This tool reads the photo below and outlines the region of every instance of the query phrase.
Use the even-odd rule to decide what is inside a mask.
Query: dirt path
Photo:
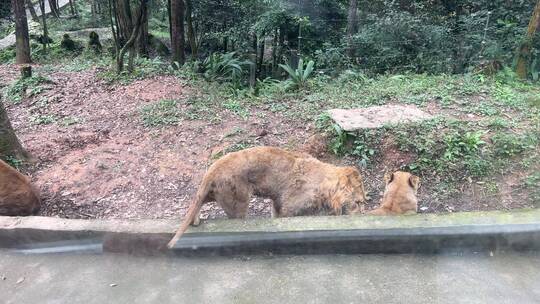
[[[0,40],[0,50],[11,46],[15,44],[16,39],[15,38],[15,34],[11,34],[1,39]],[[58,6],[61,8],[68,4],[69,4],[69,0],[58,0]],[[51,10],[50,5],[46,1],[45,12],[47,14],[51,12]],[[38,4],[35,6],[36,14],[41,17],[41,11]],[[27,9],[26,11],[28,20],[31,20],[31,16],[29,10]]]

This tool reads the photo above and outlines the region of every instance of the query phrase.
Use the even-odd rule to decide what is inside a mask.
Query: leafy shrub
[[[314,53],[314,57],[317,63],[318,68],[331,73],[331,74],[338,73],[341,71],[352,67],[352,63],[349,56],[345,55],[345,49],[340,46],[334,46],[329,43],[324,43],[323,48],[315,51]]]
[[[45,88],[41,85],[45,83],[50,83],[50,80],[40,75],[30,77],[26,78],[20,78],[8,87],[5,94],[7,99],[11,101],[16,103],[21,101],[25,97],[30,97],[37,94],[41,93]]]
[[[497,156],[504,157],[511,157],[519,154],[529,149],[535,148],[533,147],[538,144],[538,137],[532,134],[528,134],[520,135],[514,134],[500,133],[495,135],[491,139],[494,146],[494,151]]]
[[[201,66],[204,78],[208,80],[238,83],[241,81],[245,67],[253,63],[247,61],[243,61],[236,57],[236,53],[234,52],[224,54],[214,53],[209,56],[203,61]]]
[[[443,158],[451,162],[452,162],[462,157],[465,157],[475,155],[476,153],[485,142],[480,138],[486,133],[481,131],[471,132],[466,132],[464,133],[456,131],[449,134],[444,137],[444,141],[446,145],[445,152],[444,150]]]
[[[0,64],[10,63],[14,62],[16,56],[16,52],[14,47],[8,47],[1,50],[0,51]]]
[[[298,65],[296,69],[293,69],[290,65],[286,64],[287,65],[279,64],[279,66],[284,70],[285,70],[290,78],[290,82],[286,84],[286,88],[291,89],[301,89],[305,87],[307,83],[307,81],[313,73],[315,61],[309,61],[304,68],[304,63],[303,59],[299,59]]]
[[[348,154],[358,159],[358,164],[363,167],[367,166],[371,158],[377,153],[373,142],[375,138],[380,138],[380,135],[377,130],[368,130],[361,132],[348,132],[344,130],[337,124],[332,124],[330,128],[331,133],[333,136],[329,143],[330,149],[334,154],[339,155]],[[323,119],[324,115],[320,117]]]
[[[428,19],[421,16],[415,16],[406,11],[392,10],[385,15],[373,14],[368,14],[359,31],[353,38],[352,43],[360,64],[369,69],[378,72],[401,70],[413,70],[419,72],[451,72],[452,55],[451,50],[453,46],[448,27],[432,23]]]

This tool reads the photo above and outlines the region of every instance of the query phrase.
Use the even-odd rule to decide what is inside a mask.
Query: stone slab
[[[364,108],[350,109],[332,109],[328,111],[332,119],[345,131],[354,131],[362,129],[368,129],[379,128],[389,124],[408,123],[431,119],[434,117],[413,105],[383,105]]]

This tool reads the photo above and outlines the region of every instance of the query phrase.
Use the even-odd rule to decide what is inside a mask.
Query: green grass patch
[[[162,100],[156,103],[144,106],[141,110],[141,115],[142,121],[144,126],[149,127],[153,127],[169,125],[177,125],[180,121],[180,112],[177,106],[177,100]]]
[[[6,88],[5,93],[6,100],[16,103],[20,102],[24,97],[30,97],[36,95],[40,93],[46,89],[43,85],[44,84],[52,82],[47,78],[40,75],[36,75],[26,78],[20,78]]]

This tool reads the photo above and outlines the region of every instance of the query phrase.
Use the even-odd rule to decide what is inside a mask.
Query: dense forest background
[[[434,73],[465,73],[480,67],[490,66],[498,69],[502,66],[515,67],[518,49],[526,38],[527,27],[536,2],[531,0],[424,1],[300,0],[296,1],[240,0],[193,1],[185,0],[180,8],[184,22],[182,32],[187,58],[203,60],[213,53],[236,52],[236,57],[254,62],[258,79],[279,74],[278,64],[288,63],[295,68],[299,58],[313,59],[318,70],[334,72],[349,68],[363,69],[375,73],[407,71]],[[136,11],[142,2],[121,0],[117,1],[92,0],[91,14],[82,14],[83,20],[63,19],[60,26],[67,30],[74,30],[87,27],[107,27],[109,22],[110,4],[116,8],[114,15],[120,20],[119,37],[124,29],[123,23],[127,24],[127,36],[131,26],[136,23]],[[148,11],[141,30],[161,39],[169,36],[169,17],[168,2],[161,0],[147,1]],[[537,36],[532,43],[533,47],[528,57],[528,76],[537,80],[540,67],[538,56],[540,40]],[[127,16],[118,15],[118,5],[127,5],[131,10]],[[0,14],[5,15],[9,12],[10,3],[5,0],[0,8]]]

